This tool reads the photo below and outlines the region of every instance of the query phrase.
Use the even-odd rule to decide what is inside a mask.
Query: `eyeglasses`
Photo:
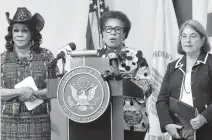
[[[106,33],[111,33],[113,29],[117,34],[119,34],[123,31],[123,27],[117,26],[113,28],[114,27],[109,26],[105,26],[105,29]]]
[[[180,39],[184,41],[188,40],[186,39],[193,40],[197,40],[199,36],[196,34],[192,34],[188,36],[185,34],[184,34],[180,36]]]

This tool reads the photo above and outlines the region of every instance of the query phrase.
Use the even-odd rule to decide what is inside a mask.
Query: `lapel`
[[[186,55],[184,55],[180,58],[179,58],[175,66],[176,69],[177,67],[180,71],[181,69],[181,71],[185,76],[186,68]],[[195,66],[199,65],[200,64],[205,64],[207,60],[208,56],[208,53],[201,52],[197,60],[194,65]]]
[[[185,76],[186,66],[186,56],[184,55],[180,58],[179,58],[175,66],[176,69],[177,67],[180,71],[181,69],[181,71]]]
[[[200,54],[197,60],[194,65],[195,66],[201,64],[201,63],[204,64],[206,63],[208,56],[209,53],[200,53]]]

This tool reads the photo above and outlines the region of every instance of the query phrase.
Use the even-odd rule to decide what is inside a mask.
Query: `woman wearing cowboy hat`
[[[46,86],[46,82],[47,78],[51,78],[55,77],[58,72],[57,66],[47,70],[46,64],[54,58],[52,54],[49,50],[39,47],[42,42],[42,36],[40,33],[44,26],[44,20],[42,16],[37,13],[32,16],[30,12],[27,8],[23,7],[24,8],[18,8],[12,20],[9,18],[9,14],[7,11],[6,15],[9,25],[8,29],[8,33],[5,37],[6,41],[6,49],[1,55],[1,87],[0,91],[1,97],[1,140],[15,139],[34,140],[51,140],[51,136],[50,109],[50,100],[46,96],[47,91]],[[15,88],[15,85],[23,80],[28,77],[32,77],[38,90],[33,90],[33,88],[27,86],[19,88]],[[31,110],[26,107],[25,102],[29,101],[33,101],[37,99],[37,98],[41,98],[44,102]]]

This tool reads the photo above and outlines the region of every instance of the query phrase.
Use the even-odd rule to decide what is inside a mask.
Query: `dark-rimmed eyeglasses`
[[[113,29],[117,34],[121,34],[119,33],[123,32],[124,28],[119,26],[113,27],[109,26],[105,26],[105,32],[107,33],[111,33]]]

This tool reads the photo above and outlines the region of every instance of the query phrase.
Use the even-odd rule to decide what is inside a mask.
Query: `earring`
[[[35,41],[31,40],[31,46],[34,46],[34,42]]]
[[[10,45],[14,45],[13,40],[10,40]]]
[[[201,52],[204,51],[204,47],[202,46],[200,49]]]
[[[119,46],[120,50],[123,46],[125,46],[124,42],[122,40],[122,42]]]
[[[107,48],[107,44],[105,42],[103,37],[102,41],[103,47],[105,50]]]

